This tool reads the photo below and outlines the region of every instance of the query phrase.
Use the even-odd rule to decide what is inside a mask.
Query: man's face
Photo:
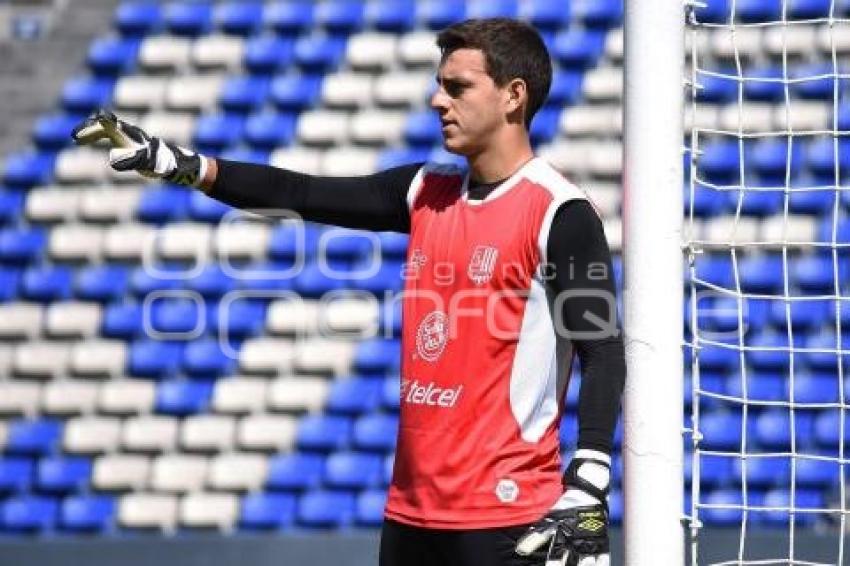
[[[441,121],[444,146],[448,151],[465,156],[473,155],[488,145],[493,133],[506,123],[504,109],[505,91],[499,88],[486,72],[484,55],[480,50],[463,48],[453,52],[441,62],[436,78],[438,86],[431,98],[430,104],[438,113]]]

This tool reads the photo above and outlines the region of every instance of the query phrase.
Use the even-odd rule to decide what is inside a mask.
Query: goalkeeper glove
[[[606,500],[610,481],[610,457],[603,453],[590,450],[578,450],[563,476],[564,493],[546,515],[539,521],[531,526],[519,539],[515,549],[518,555],[527,556],[543,549],[548,545],[545,566],[610,566],[608,530],[608,509]]]
[[[109,161],[112,168],[118,171],[135,170],[144,176],[163,179],[170,182],[183,185],[196,186],[203,180],[207,167],[207,159],[199,154],[156,137],[151,136],[140,128],[117,118],[114,113],[104,110],[99,110],[73,129],[72,138],[79,144],[91,144],[107,138],[111,146],[109,153]]]

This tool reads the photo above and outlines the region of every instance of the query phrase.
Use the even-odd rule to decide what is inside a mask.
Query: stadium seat
[[[780,20],[782,16],[782,0],[738,0],[736,14],[738,21],[746,23],[763,23]]]
[[[127,370],[130,375],[151,378],[163,378],[174,374],[179,367],[182,345],[174,342],[163,342],[146,339],[142,339],[131,342]]]
[[[785,88],[782,67],[768,66],[770,67],[757,67],[746,70],[744,76],[743,90],[745,98],[751,101],[768,102],[772,102],[776,103],[781,102],[785,99]]]
[[[154,491],[183,493],[199,491],[203,487],[207,470],[207,460],[204,456],[175,453],[158,456],[154,460],[151,473],[150,486]]]
[[[131,303],[113,303],[106,306],[103,316],[102,328],[102,332],[105,337],[114,338],[132,338],[130,337],[141,335],[143,331],[142,312],[141,304]]]
[[[116,509],[115,498],[107,495],[77,495],[66,498],[61,505],[59,520],[59,525],[62,530],[73,532],[105,532],[112,525]]]
[[[761,177],[776,180],[777,184],[784,185],[785,175],[790,165],[791,171],[795,171],[800,167],[802,156],[802,146],[798,143],[792,144],[790,164],[788,156],[788,139],[764,139],[753,144],[747,158],[747,165],[751,166]]]
[[[177,522],[178,501],[176,496],[167,494],[143,493],[132,493],[122,497],[119,501],[118,514],[118,523],[124,528],[133,530],[137,529],[150,530],[173,531]]]
[[[55,499],[47,497],[32,495],[23,495],[7,499],[0,506],[0,527],[6,532],[30,532],[45,531],[52,528],[56,520],[58,505]]]
[[[338,528],[350,524],[354,517],[355,507],[355,497],[352,493],[320,490],[307,492],[299,498],[297,512],[297,522],[301,527],[319,529]]]
[[[181,425],[179,442],[182,449],[194,453],[207,453],[227,451],[233,449],[236,433],[236,423],[233,417],[225,415],[216,415],[203,413],[185,418]]]
[[[147,413],[153,410],[155,401],[156,391],[155,384],[146,381],[136,380],[120,380],[104,384],[100,390],[99,411],[106,414],[126,415]]]
[[[186,218],[190,192],[184,187],[165,184],[153,185],[143,193],[136,210],[136,217],[141,221],[159,224],[171,221],[178,221]]]
[[[198,273],[186,278],[186,288],[191,291],[196,292],[205,297],[210,298],[218,298],[235,288],[236,282],[230,273],[230,270],[225,271],[219,264],[209,264],[201,269]]]
[[[465,19],[466,7],[464,3],[460,2],[445,2],[441,0],[420,0],[416,2],[417,19],[427,27],[433,30],[440,30],[454,23],[459,22]]]
[[[694,12],[697,21],[703,23],[723,23],[729,21],[730,11],[730,4],[731,0],[707,0],[703,5],[695,7]]]
[[[188,344],[184,350],[183,369],[189,376],[216,377],[230,374],[236,366],[235,361],[224,351],[216,338],[209,338],[194,341]]]
[[[841,440],[841,412],[836,410],[820,412],[815,419],[814,428],[814,437],[818,445],[825,449],[836,451]],[[847,430],[848,420],[846,415],[843,429]],[[847,435],[845,433],[844,438],[845,447],[849,444]]]
[[[53,451],[62,433],[63,426],[61,421],[50,419],[37,419],[16,419],[7,421],[7,436],[5,444],[5,452],[9,454],[22,455],[45,455]]]
[[[23,188],[27,189],[35,185],[45,185],[52,179],[54,167],[55,156],[51,153],[21,152],[7,155],[4,163],[3,182],[11,188]]]
[[[384,408],[394,412],[398,412],[400,405],[400,379],[396,377],[389,377],[384,380],[384,387],[382,393],[382,404]]]
[[[290,74],[285,74],[276,77],[271,83],[270,92],[271,100],[277,108],[292,110],[301,110],[314,105],[320,97],[322,80],[321,75],[311,74],[300,75]]]
[[[161,264],[159,265],[149,265],[136,267],[130,275],[130,283],[131,291],[139,297],[143,297],[151,293],[158,291],[172,291],[182,288],[181,273],[185,271],[178,264]],[[175,230],[171,235],[176,236],[184,236]]]
[[[796,460],[796,478],[797,484],[803,487],[820,488],[826,488],[831,485],[836,485],[839,480],[840,472],[839,464],[834,459],[827,456],[821,456],[821,459],[805,457],[798,457]]]
[[[356,415],[368,413],[377,408],[380,402],[380,391],[383,384],[382,380],[373,378],[343,377],[336,380],[330,388],[326,402],[326,412],[347,415]]]
[[[33,460],[29,458],[13,457],[3,456],[0,460],[0,493],[6,494],[15,493],[23,493],[28,490],[33,480],[34,464]]]
[[[585,27],[608,29],[615,28],[621,26],[623,21],[623,2],[620,0],[573,0],[572,9],[573,18],[584,23]],[[562,11],[566,12],[562,7]]]
[[[427,159],[431,149],[417,148],[400,148],[396,149],[391,148],[380,151],[376,165],[377,170],[383,170],[404,165],[416,163],[424,163]]]
[[[244,118],[234,114],[208,114],[201,117],[196,123],[196,127],[193,137],[193,142],[199,149],[219,151],[234,144],[241,138],[244,127]]]
[[[470,0],[467,4],[467,18],[482,18],[499,17],[516,18],[518,15],[518,4],[517,0]]]
[[[730,476],[735,478],[736,482],[741,483],[745,479],[749,487],[763,488],[782,485],[788,482],[791,472],[791,462],[789,458],[783,457],[751,457],[746,459],[746,474],[744,470],[744,458],[733,458],[733,472]]]
[[[333,489],[360,490],[380,486],[382,474],[383,458],[378,455],[354,452],[337,452],[330,455],[326,460],[324,481],[325,485]]]
[[[74,294],[77,298],[85,300],[105,302],[118,299],[124,295],[127,289],[129,281],[129,273],[125,266],[116,264],[88,265],[77,271],[74,280]]]
[[[339,416],[309,415],[300,420],[296,443],[299,449],[328,452],[345,448],[348,444],[351,434],[352,424],[351,420],[345,417]]]
[[[839,386],[839,379],[834,375],[827,372],[821,373],[801,372],[794,374],[793,385],[793,398],[796,403],[840,403]],[[790,389],[791,385],[791,381],[789,377],[787,388]]]
[[[143,0],[137,1],[122,2],[116,10],[114,20],[115,26],[123,35],[144,35],[157,29],[162,20],[161,7],[158,3]]]
[[[39,489],[46,492],[59,492],[63,493],[79,491],[89,486],[92,470],[92,464],[89,458],[74,456],[69,457],[53,457],[43,458],[39,460],[36,473],[36,484]]]
[[[820,254],[813,254],[792,258],[789,263],[790,281],[806,292],[817,293],[832,292],[835,287],[833,258],[828,255]],[[840,279],[843,274],[843,270],[839,266],[838,275]]]
[[[741,446],[741,417],[740,413],[724,412],[718,411],[705,414],[701,416],[700,430],[703,435],[703,447],[707,450],[738,450]]]
[[[416,14],[416,2],[413,0],[372,0],[366,4],[365,18],[367,23],[376,29],[382,31],[389,31],[399,33],[408,31],[414,27]]]
[[[314,6],[312,2],[305,0],[279,0],[266,6],[264,13],[264,23],[280,34],[295,35],[310,28],[313,24],[314,18]]]
[[[770,508],[778,508],[777,510],[764,512],[761,518],[765,524],[776,527],[787,528],[789,521],[789,513],[783,510],[792,507],[792,502],[790,492],[787,487],[779,487],[766,493],[763,502],[764,506]],[[793,502],[794,509],[820,509],[827,507],[822,493],[807,489],[797,488]],[[818,514],[799,511],[793,515],[795,524],[799,527],[811,527],[817,519]]]
[[[362,416],[355,421],[353,432],[353,443],[356,448],[367,451],[375,451],[385,453],[389,453],[395,450],[397,438],[398,418],[394,416],[380,413],[371,413]],[[380,381],[383,390],[388,389],[385,384],[389,379]],[[397,387],[395,393],[396,405],[398,401]]]
[[[314,488],[319,486],[325,474],[325,457],[314,453],[295,452],[276,456],[270,460],[268,474],[265,486],[271,490],[299,491]]]
[[[73,273],[72,269],[66,266],[33,266],[24,271],[20,285],[21,296],[26,299],[34,301],[45,302],[70,299],[71,295]]]
[[[738,261],[738,274],[741,291],[747,293],[770,293],[781,289],[783,278],[783,264],[782,257],[778,255],[763,254],[747,256]]]
[[[42,115],[35,123],[32,134],[33,140],[39,149],[52,150],[56,150],[71,145],[72,141],[71,134],[72,129],[78,124],[83,117],[83,114],[61,112],[50,114]]]
[[[208,329],[215,334],[225,336],[229,339],[237,340],[254,335],[261,331],[265,322],[266,304],[260,300],[236,300],[227,304],[208,304]],[[237,348],[231,343],[231,348]]]
[[[807,167],[815,174],[830,178],[829,176],[834,176],[836,163],[834,154],[837,144],[838,154],[838,166],[843,170],[850,166],[850,141],[840,137],[836,143],[832,138],[816,138],[809,141],[805,150],[805,158]]]
[[[706,487],[713,487],[721,485],[727,482],[732,477],[733,463],[733,458],[712,455],[701,454],[700,457],[700,483]],[[692,482],[692,459],[689,454],[685,456],[685,478],[687,483]]]
[[[790,359],[790,352],[782,350],[788,348],[788,342],[787,335],[766,332],[750,333],[745,338],[745,345],[753,348],[745,352],[746,360],[755,368],[759,370],[776,371],[783,371],[788,367]]]
[[[240,528],[246,530],[275,530],[290,527],[294,521],[297,502],[297,497],[292,494],[259,492],[246,495],[242,501],[239,523]]]
[[[400,342],[397,340],[390,340],[379,338],[361,342],[356,347],[354,359],[354,369],[359,372],[369,374],[383,374],[397,368],[400,360]]]
[[[734,142],[722,140],[724,141],[707,142],[703,149],[703,154],[697,162],[698,170],[698,175],[711,182],[721,184],[736,184],[740,173],[740,156],[738,144]]]
[[[113,89],[115,85],[113,80],[106,78],[83,77],[85,78],[74,78],[65,83],[62,92],[62,105],[68,112],[89,113],[98,108],[107,107],[111,101]]]
[[[698,185],[694,187],[693,195],[692,197],[690,187],[686,185],[684,188],[684,204],[685,214],[690,214],[691,208],[695,217],[709,217],[716,216],[723,212],[727,207],[728,203],[728,199],[725,192],[721,192],[711,188]]]
[[[355,516],[355,521],[358,526],[373,528],[380,527],[384,519],[384,509],[386,505],[386,491],[378,489],[370,489],[357,494]]]
[[[92,42],[89,48],[87,58],[87,64],[96,74],[107,75],[117,75],[131,72],[136,64],[137,55],[141,42],[136,38],[101,37]]]
[[[244,138],[252,146],[257,148],[272,149],[276,147],[289,145],[294,140],[297,120],[296,115],[289,113],[279,113],[263,112],[249,116],[245,123]]]
[[[559,120],[561,112],[561,107],[550,104],[541,108],[533,118],[530,129],[530,136],[533,144],[539,144],[551,141],[558,134]]]
[[[601,32],[569,28],[556,34],[552,48],[552,56],[564,67],[571,69],[587,69],[595,66],[604,51],[605,41],[605,33]]]
[[[298,66],[307,71],[329,71],[334,69],[341,61],[345,53],[346,44],[345,39],[337,36],[309,35],[299,36],[294,47],[295,62]]]
[[[570,4],[560,4],[556,2],[551,2],[547,0],[532,0],[528,2],[524,2],[519,5],[519,14],[520,18],[527,21],[539,30],[552,30],[567,26],[571,20],[571,15]]]
[[[841,80],[828,76],[836,73],[831,63],[827,64],[818,63],[820,64],[807,65],[795,67],[789,78],[795,82],[791,83],[790,88],[793,94],[802,99],[822,100],[828,103],[832,100],[833,94],[835,87],[835,82]]]
[[[158,334],[175,336],[179,335],[189,335],[193,336],[203,330],[205,313],[202,305],[192,299],[176,298],[161,298],[149,303],[149,330],[145,329],[148,334],[152,331]]]
[[[195,36],[203,34],[212,28],[212,10],[211,5],[205,2],[175,1],[165,6],[164,13],[165,26],[172,33],[176,35]]]
[[[404,137],[408,144],[415,146],[425,146],[430,147],[440,142],[442,138],[442,127],[438,117],[435,112],[429,110],[412,113],[408,116],[404,131]]]
[[[19,282],[21,273],[20,270],[13,267],[0,267],[0,302],[9,301],[17,296]]]
[[[285,69],[292,63],[294,55],[294,43],[292,39],[283,37],[267,35],[250,37],[244,45],[244,59],[243,64],[247,71],[254,73],[261,73],[266,74]]]
[[[263,4],[259,2],[246,2],[231,1],[219,4],[214,7],[213,16],[213,20],[216,26],[226,33],[245,36],[251,35],[259,29],[263,23]]]
[[[580,100],[582,93],[583,72],[566,69],[555,69],[553,75],[549,96],[547,100],[552,104],[570,105],[575,104]]]
[[[846,334],[842,336],[842,356],[837,355],[838,342],[834,330],[830,330],[826,332],[815,332],[809,335],[805,342],[805,347],[809,350],[800,355],[805,361],[809,368],[819,371],[830,372],[837,371],[840,362],[845,365],[848,360],[846,344],[850,343],[850,338]]]
[[[184,416],[205,411],[210,401],[212,394],[212,384],[208,382],[174,380],[163,382],[157,385],[156,411],[163,414]],[[194,344],[190,344],[187,350]]]
[[[820,326],[834,310],[834,306],[831,301],[814,300],[800,301],[779,301],[772,301],[770,314],[772,323],[782,331],[790,325],[796,331],[810,328],[814,326]]]
[[[742,504],[742,496],[740,491],[736,489],[727,489],[721,488],[709,492],[702,499],[704,507],[703,512],[703,518],[707,525],[724,527],[739,526],[742,514],[740,507]]]
[[[786,409],[768,409],[756,418],[755,427],[755,438],[759,445],[767,449],[780,450],[790,450],[792,429],[790,414]],[[798,448],[810,444],[814,423],[812,415],[807,413],[796,412],[793,427],[795,432],[796,444]]]
[[[364,4],[361,0],[328,0],[328,1],[318,5],[315,14],[316,24],[323,27],[332,32],[342,32],[349,33],[358,30],[363,26],[365,17]]]
[[[199,191],[194,191],[189,195],[188,208],[188,212],[189,218],[195,221],[200,222],[218,223],[226,214],[233,209],[229,206],[211,198]]]

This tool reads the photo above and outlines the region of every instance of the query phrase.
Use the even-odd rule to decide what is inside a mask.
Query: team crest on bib
[[[426,316],[420,323],[417,331],[416,342],[418,354],[423,359],[430,362],[436,361],[441,355],[444,349],[448,339],[448,318],[444,312],[436,310]]]
[[[495,247],[480,245],[475,248],[468,267],[468,275],[475,285],[482,285],[491,279],[498,255],[498,251]]]
[[[515,481],[511,479],[500,479],[495,490],[497,498],[503,503],[511,503],[516,501],[519,495],[519,487]]]

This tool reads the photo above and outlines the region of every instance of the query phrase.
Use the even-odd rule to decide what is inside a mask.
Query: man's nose
[[[437,87],[434,91],[431,96],[430,101],[430,105],[434,110],[439,110],[447,108],[447,101],[448,97],[442,87]]]

